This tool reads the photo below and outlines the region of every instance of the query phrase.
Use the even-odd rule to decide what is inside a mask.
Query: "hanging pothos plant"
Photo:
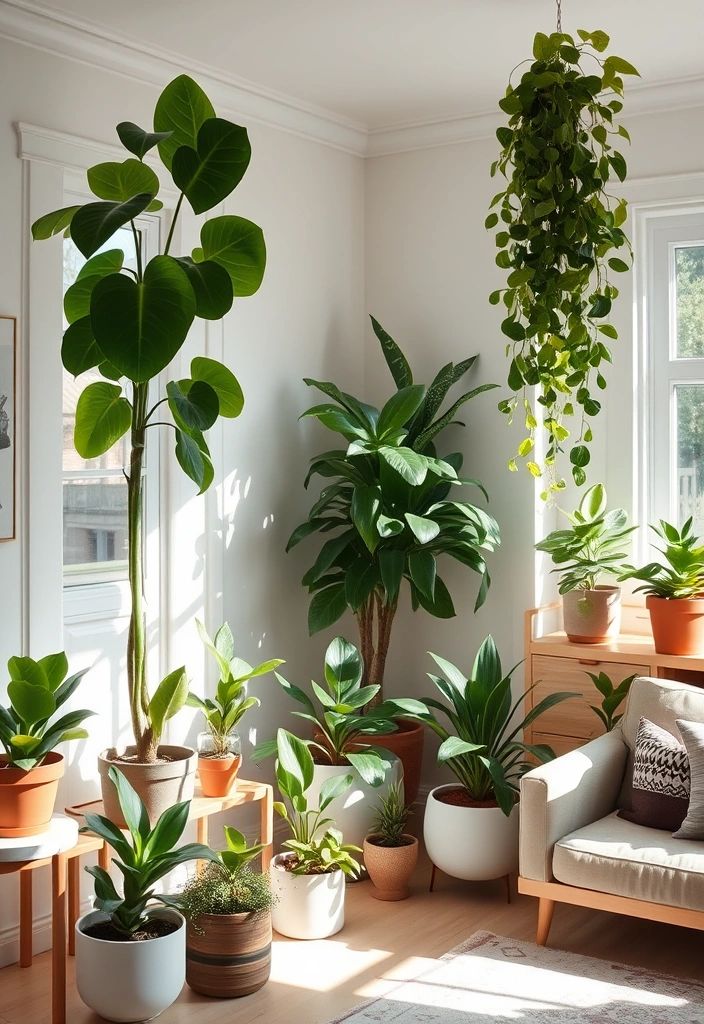
[[[596,394],[606,386],[601,364],[612,361],[607,342],[617,339],[617,329],[607,321],[618,291],[609,274],[628,271],[633,251],[623,229],[627,214],[626,201],[608,195],[609,180],[626,178],[626,161],[614,144],[621,139],[629,140],[627,129],[614,120],[622,108],[623,76],[639,74],[632,65],[618,56],[602,56],[610,41],[603,31],[578,31],[579,41],[561,32],[536,34],[533,47],[534,60],[516,85],[510,84],[499,106],[511,119],[496,131],[502,152],[491,168],[492,177],[499,171],[508,179],[507,187],[493,198],[486,228],[498,227],[496,264],[508,272],[507,287],[491,293],[491,304],[505,303],[507,314],[501,325],[510,359],[508,386],[514,394],[498,405],[511,420],[520,406],[527,434],[517,450],[534,476],[546,475],[544,498],[565,486],[555,467],[558,453],[568,449],[574,482],[584,484],[592,435],[589,420],[601,410]],[[543,466],[538,464],[534,450],[540,417],[530,398],[535,386],[547,435]],[[508,462],[511,470],[518,468],[515,457]]]

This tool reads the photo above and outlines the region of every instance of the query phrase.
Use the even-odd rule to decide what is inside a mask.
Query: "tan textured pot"
[[[562,596],[564,629],[570,641],[584,644],[600,643],[619,635],[621,623],[621,588],[613,586],[599,586],[592,590],[573,590]]]
[[[704,651],[704,598],[681,599],[670,599],[649,595],[646,599],[646,606],[649,610],[655,647],[657,653],[683,656],[692,655],[701,655]]]
[[[192,799],[194,794],[197,754],[192,748],[183,746],[161,745],[158,749],[158,755],[166,760],[151,764],[120,760],[114,748],[108,748],[99,755],[98,763],[105,816],[119,827],[125,827],[115,788],[107,773],[112,765],[122,772],[138,794],[145,805],[150,821],[153,825],[164,810],[179,802]],[[126,756],[134,755],[136,748],[130,745],[125,751]]]
[[[219,758],[198,756],[198,774],[200,779],[202,795],[208,797],[223,797],[228,795],[234,783],[241,764],[241,756],[231,754],[226,757]]]
[[[406,833],[403,838],[408,841],[407,845],[396,847],[385,847],[374,842],[374,836],[367,837],[364,841],[364,862],[374,887],[371,894],[376,898],[385,901],[399,901],[407,898],[409,894],[408,883],[417,863],[418,855],[418,839]]]
[[[425,734],[425,728],[424,724],[398,719],[397,723],[399,727],[397,732],[371,738],[372,745],[384,748],[395,754],[401,760],[403,767],[403,779],[406,804],[412,804],[417,798],[420,782]]]
[[[186,979],[189,986],[198,993],[212,997],[231,998],[249,995],[262,987],[270,976],[272,931],[270,911],[256,913],[245,913],[229,915],[201,915],[197,922],[198,930],[188,921],[186,947]]]
[[[48,828],[54,809],[59,781],[65,771],[65,760],[61,754],[50,752],[44,758],[42,763],[28,771],[13,767],[6,767],[8,759],[6,755],[0,755],[0,838],[12,838],[39,834]]]

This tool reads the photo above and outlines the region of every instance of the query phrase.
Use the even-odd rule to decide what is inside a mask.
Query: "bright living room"
[[[0,571],[5,582],[0,659],[7,667],[0,703],[0,1023],[116,1020],[351,1021],[704,1021],[700,931],[704,925],[704,593],[702,401],[704,378],[704,159],[699,5],[690,0],[580,4],[544,0],[208,1],[110,5],[101,0],[0,1],[3,271],[0,281]]]

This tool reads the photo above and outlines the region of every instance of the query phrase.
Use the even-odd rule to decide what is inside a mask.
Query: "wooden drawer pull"
[[[590,665],[594,666],[599,664],[599,660],[578,659],[578,663],[582,665]]]

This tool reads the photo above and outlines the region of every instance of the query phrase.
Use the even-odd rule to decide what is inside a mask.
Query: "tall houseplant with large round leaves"
[[[195,317],[217,322],[229,311],[235,298],[254,294],[262,281],[266,258],[263,234],[258,225],[234,215],[217,216],[202,223],[199,246],[189,255],[174,255],[175,228],[185,199],[195,214],[207,213],[230,196],[248,168],[251,152],[246,129],[216,116],[209,98],[193,80],[182,74],[167,86],[156,103],[153,132],[127,121],[117,125],[117,133],[129,156],[122,162],[104,162],[88,170],[88,184],[97,201],[52,212],[37,220],[31,229],[36,240],[67,232],[87,261],[65,297],[66,330],[62,342],[62,364],[74,377],[97,368],[101,378],[87,386],[78,399],[74,442],[83,459],[99,457],[129,433],[129,462],[124,468],[128,492],[128,565],[131,605],[127,655],[127,674],[135,747],[120,765],[144,797],[152,819],[191,790],[196,757],[189,747],[159,748],[166,722],[186,704],[188,685],[184,666],[168,674],[150,694],[147,679],[147,647],[143,590],[143,468],[147,431],[162,427],[164,404],[170,412],[177,462],[202,493],[213,483],[214,471],[205,434],[220,417],[233,418],[240,414],[244,400],[238,381],[226,366],[210,358],[194,357],[188,378],[161,379],[182,348]],[[161,253],[146,261],[135,217],[160,208],[158,176],[144,157],[155,149],[180,194]],[[133,229],[137,268],[127,267],[121,249],[103,250],[116,231],[124,225]],[[100,759],[106,813],[117,822],[122,813],[108,777],[108,763],[117,756],[113,750]],[[164,776],[164,787],[153,786],[156,776]],[[151,783],[144,783],[145,765]]]

